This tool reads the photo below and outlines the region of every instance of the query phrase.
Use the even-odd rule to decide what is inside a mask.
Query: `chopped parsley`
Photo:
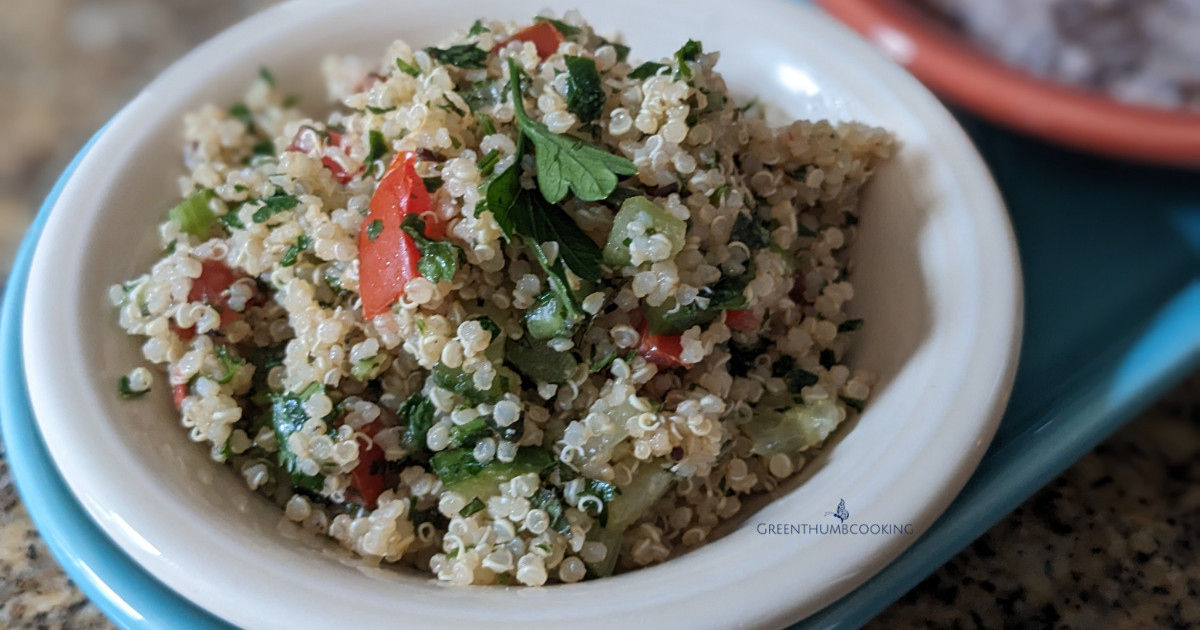
[[[483,501],[479,498],[475,496],[459,513],[460,517],[467,518],[482,510],[486,507]]]
[[[589,123],[599,118],[603,112],[605,96],[600,77],[595,61],[590,58],[570,55],[566,55],[565,59],[568,75],[566,83],[566,106],[568,111],[576,116],[583,123]]]
[[[838,326],[838,332],[849,332],[856,331],[862,328],[864,321],[861,319],[848,319]]]
[[[373,129],[369,131],[369,153],[367,157],[367,162],[371,163],[385,156],[389,149],[388,145],[382,132],[378,130]]]
[[[368,226],[367,233],[369,241],[374,242],[380,235],[383,229],[383,222],[379,219],[374,219]]]
[[[425,51],[435,62],[465,69],[479,69],[486,68],[486,61],[488,52],[471,44],[463,44],[444,49],[433,47],[426,48]]]
[[[635,68],[628,74],[628,78],[642,80],[656,75],[664,68],[669,67],[665,64],[655,62],[647,61]]]
[[[267,67],[261,66],[259,71],[259,75],[261,80],[265,82],[268,86],[275,87],[276,81],[273,75]]]
[[[130,386],[130,381],[128,376],[123,376],[119,379],[118,386],[118,392],[122,398],[128,399],[132,399],[140,397],[146,394],[150,390],[133,391]]]
[[[308,248],[311,243],[311,238],[305,235],[301,235],[294,244],[290,246],[285,252],[279,263],[282,267],[294,266],[298,260],[299,254]]]
[[[509,59],[510,87],[513,92],[514,113],[520,133],[533,143],[538,176],[538,187],[544,198],[551,203],[558,203],[571,191],[582,201],[598,201],[607,197],[616,187],[618,180],[617,175],[635,175],[638,169],[629,159],[609,153],[603,149],[572,137],[553,133],[545,125],[530,118],[525,110],[520,90],[519,68],[514,60]]]
[[[479,35],[489,31],[489,29],[483,25],[482,21],[477,19],[473,24],[468,31],[468,35],[471,36]]]
[[[731,240],[735,242],[742,242],[752,252],[766,248],[771,244],[770,231],[762,224],[746,213],[739,213],[731,231]]]
[[[695,62],[703,52],[701,43],[697,41],[689,39],[687,43],[676,52],[674,57],[677,64],[677,70],[675,78],[690,82],[693,77],[693,71],[687,62]]]
[[[419,215],[411,214],[406,216],[400,228],[413,239],[421,256],[417,263],[417,270],[427,279],[434,283],[451,281],[456,273],[460,259],[465,259],[463,252],[457,245],[446,241],[435,241],[425,237],[425,222]]]
[[[252,220],[256,223],[263,223],[276,214],[295,208],[300,203],[297,197],[281,193],[277,193],[269,197],[261,200],[263,204],[252,216]]]
[[[397,57],[395,63],[398,69],[405,74],[414,77],[418,77],[420,74],[420,69],[414,64],[405,61],[401,58]]]
[[[245,360],[235,355],[230,354],[228,347],[225,345],[217,345],[214,349],[215,354],[222,366],[222,373],[214,379],[220,384],[225,384],[231,381],[237,373],[241,366],[245,364]]]
[[[410,454],[421,451],[426,450],[426,436],[434,421],[435,407],[429,399],[420,393],[416,393],[411,396],[402,404],[397,413],[400,420],[405,427],[401,439],[401,444]]]

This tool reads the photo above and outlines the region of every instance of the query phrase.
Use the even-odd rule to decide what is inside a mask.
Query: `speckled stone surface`
[[[1200,628],[1200,380],[1197,376],[1089,454],[873,621],[869,628]],[[7,273],[16,244],[46,190],[79,145],[146,81],[176,57],[230,23],[270,3],[266,0],[6,0],[0,34],[0,118],[5,126],[0,152],[0,279]],[[31,525],[0,457],[0,628],[92,629],[113,627],[64,576]]]

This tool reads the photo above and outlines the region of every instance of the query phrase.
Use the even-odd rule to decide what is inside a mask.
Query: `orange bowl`
[[[966,38],[904,0],[817,0],[830,13],[854,28],[940,95],[970,111],[999,124],[1056,143],[1099,154],[1155,164],[1200,168],[1200,114],[1120,104],[1104,95],[1041,79],[1005,65],[977,48]]]

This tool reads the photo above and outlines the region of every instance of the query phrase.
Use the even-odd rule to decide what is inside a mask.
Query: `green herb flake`
[[[478,497],[474,497],[459,513],[460,517],[467,518],[483,510],[486,506],[482,500]]]
[[[118,392],[121,397],[127,399],[133,399],[138,398],[146,394],[150,390],[134,391],[130,388],[130,382],[128,376],[123,376],[119,379],[118,386]]]
[[[298,238],[296,242],[287,249],[281,259],[279,264],[283,267],[288,267],[296,264],[300,253],[307,249],[311,243],[310,237],[303,235]]]
[[[246,128],[248,132],[253,133],[255,129],[253,114],[245,103],[239,102],[230,107],[229,113],[243,124]]]
[[[496,163],[500,160],[500,153],[496,148],[490,151],[478,162],[477,167],[482,177],[489,177],[493,174]]]
[[[374,242],[380,235],[383,229],[383,222],[379,219],[375,219],[368,225],[367,234],[370,242]]]
[[[630,176],[637,173],[637,168],[629,159],[609,153],[601,148],[572,137],[553,133],[545,125],[530,118],[525,110],[520,90],[519,68],[514,60],[509,59],[510,85],[513,91],[514,113],[521,133],[533,143],[538,176],[538,186],[545,200],[551,203],[558,203],[571,191],[582,201],[598,201],[607,197],[617,187],[618,175]]]
[[[474,36],[482,34],[490,30],[485,26],[483,25],[482,20],[477,20],[473,24],[468,31],[468,36]]]
[[[465,118],[467,114],[452,101],[447,96],[443,96],[444,103],[438,105],[438,108],[449,113],[454,113],[461,117]]]
[[[215,354],[222,366],[222,373],[214,379],[220,384],[225,384],[231,381],[241,367],[247,361],[235,355],[229,353],[229,348],[225,345],[217,345],[214,349]]]
[[[261,80],[271,87],[276,87],[276,82],[275,78],[268,68],[262,65],[259,70],[259,76]]]
[[[380,159],[386,155],[389,149],[388,145],[382,132],[378,130],[373,129],[369,131],[369,153],[367,157],[367,162],[370,163]]]
[[[806,164],[785,172],[792,179],[798,182],[804,182],[807,176],[808,171],[813,165]]]
[[[419,392],[409,397],[401,406],[397,412],[399,419],[405,428],[401,438],[401,444],[410,454],[426,450],[426,438],[429,428],[433,425],[436,408],[430,400]]]
[[[580,278],[592,282],[600,282],[603,274],[601,266],[603,255],[601,248],[588,236],[562,208],[529,191],[522,191],[518,196],[513,208],[514,227],[516,231],[538,244],[549,242],[558,243],[558,258]]]
[[[709,200],[713,206],[719,206],[728,193],[732,189],[732,185],[727,183],[719,187],[710,195]],[[739,220],[742,215],[739,213]]]
[[[601,79],[594,60],[590,58],[571,55],[566,55],[565,59],[568,75],[566,83],[566,107],[569,112],[576,115],[581,122],[586,124],[598,119],[603,112],[605,100]]]
[[[838,326],[838,332],[849,332],[856,331],[862,328],[864,323],[863,319],[850,319],[845,321]]]
[[[166,250],[167,254],[174,254],[176,250],[178,242],[177,239],[174,239],[167,245]]]
[[[433,176],[431,177],[422,178],[424,184],[427,192],[432,193],[441,188],[444,183],[443,179],[438,176]]]
[[[277,193],[269,197],[261,200],[263,205],[253,213],[252,220],[256,223],[264,223],[273,216],[282,212],[293,209],[300,203],[297,197],[281,193]]]
[[[252,148],[252,154],[256,156],[273,156],[275,153],[275,149],[273,141],[269,139],[264,139],[255,143]]]
[[[396,110],[396,106],[383,108],[380,107],[366,106],[366,110],[373,114],[380,115]]]
[[[677,70],[675,78],[684,80],[690,82],[693,77],[693,71],[687,62],[696,62],[703,52],[701,43],[697,41],[689,39],[687,43],[676,52],[674,57],[677,64]]]
[[[768,228],[745,212],[738,214],[731,232],[731,240],[745,244],[752,252],[761,250],[771,245],[770,234]]]
[[[737,111],[742,114],[746,113],[755,107],[759,105],[759,99],[756,95],[743,105],[737,108]]]
[[[492,135],[496,133],[494,122],[488,114],[480,112],[477,116],[480,134],[484,136]]]
[[[282,107],[285,109],[291,108],[297,106],[300,102],[300,96],[295,93],[288,93],[284,98],[282,102]]]
[[[405,61],[397,56],[395,63],[398,69],[405,74],[414,77],[418,77],[420,74],[420,69],[414,64]]]
[[[865,400],[844,396],[840,396],[839,398],[843,403],[861,413],[865,406]]]
[[[542,22],[549,23],[566,38],[569,39],[581,33],[583,30],[578,27],[567,24],[560,20],[540,16],[535,18],[535,22],[542,23]]]
[[[456,273],[460,259],[465,258],[461,249],[455,244],[445,241],[435,241],[425,237],[425,222],[419,215],[411,214],[406,216],[401,226],[402,230],[412,238],[421,256],[417,263],[417,269],[424,277],[434,283],[451,281]]]
[[[830,369],[837,364],[837,358],[835,350],[828,348],[821,350],[819,357],[819,362],[821,366],[827,369]]]
[[[647,61],[631,71],[627,76],[631,79],[643,80],[658,74],[660,70],[669,67],[665,64],[655,62]]]
[[[431,47],[424,49],[435,62],[465,69],[485,69],[488,52],[472,44],[463,44],[444,49],[439,49],[435,47]]]

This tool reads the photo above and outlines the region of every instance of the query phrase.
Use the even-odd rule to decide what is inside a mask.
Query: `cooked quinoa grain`
[[[642,64],[572,14],[523,24],[482,20],[430,49],[394,42],[379,62],[333,57],[322,65],[331,94],[345,106],[322,121],[309,118],[264,75],[231,107],[204,106],[185,118],[181,199],[158,229],[164,252],[144,276],[111,288],[121,328],[141,338],[145,360],[163,366],[183,427],[254,488],[281,506],[282,517],[333,539],[371,562],[407,563],[454,584],[539,584],[579,581],[666,560],[709,541],[717,524],[738,514],[746,496],[770,490],[803,468],[808,455],[869,397],[873,376],[841,364],[861,320],[848,319],[843,308],[855,295],[846,277],[862,187],[893,147],[887,133],[861,124],[803,120],[771,129],[756,108],[739,105],[714,70],[719,55],[690,40],[673,57]],[[161,381],[139,366],[121,381],[131,396]]]

